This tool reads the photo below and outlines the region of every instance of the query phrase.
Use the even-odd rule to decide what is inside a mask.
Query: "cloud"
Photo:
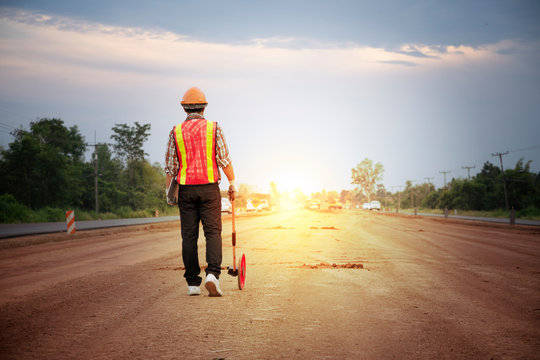
[[[288,38],[253,39],[250,43],[236,44],[226,44],[202,42],[185,35],[157,30],[112,26],[75,20],[69,18],[4,8],[1,13],[2,36],[0,43],[2,54],[1,65],[19,73],[34,73],[38,76],[52,73],[76,71],[81,74],[80,81],[94,82],[99,73],[105,78],[126,76],[155,77],[182,77],[188,74],[210,77],[229,75],[233,78],[244,77],[255,72],[262,74],[275,72],[292,73],[298,72],[320,76],[341,74],[345,76],[382,71],[384,64],[394,64],[426,67],[465,61],[493,61],[505,51],[493,45],[477,49],[465,46],[427,46],[408,44],[395,51],[372,47],[365,47],[354,44],[324,44],[316,40]]]
[[[381,63],[395,65],[401,65],[411,67],[417,66],[417,64],[409,61],[397,60],[387,60],[385,61],[381,61]]]
[[[431,47],[426,46],[424,47],[413,45],[405,45],[407,46],[402,46],[400,50],[395,51],[396,53],[418,58],[431,58],[436,59],[440,58],[439,55],[434,55],[433,52],[438,54],[443,53],[440,51],[441,47],[435,47],[431,46]]]

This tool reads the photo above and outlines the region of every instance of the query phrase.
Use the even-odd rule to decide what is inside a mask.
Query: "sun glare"
[[[276,185],[279,192],[294,192],[300,190],[304,194],[309,196],[313,192],[317,190],[311,188],[309,179],[306,175],[300,174],[287,174],[276,177],[274,181]]]

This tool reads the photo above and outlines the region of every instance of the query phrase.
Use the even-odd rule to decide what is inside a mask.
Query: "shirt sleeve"
[[[230,157],[228,148],[223,131],[218,123],[216,129],[216,160],[219,167],[224,168],[233,163]]]
[[[164,170],[166,174],[173,177],[178,174],[179,164],[178,157],[176,151],[176,146],[174,136],[174,128],[170,133],[165,156],[165,166]]]

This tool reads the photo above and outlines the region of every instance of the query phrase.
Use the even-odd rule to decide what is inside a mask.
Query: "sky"
[[[163,164],[167,137],[172,127],[186,118],[179,102],[184,92],[194,85],[204,90],[207,100],[206,118],[219,122],[226,136],[238,181],[266,191],[273,180],[281,191],[300,188],[307,194],[317,191],[351,189],[351,169],[365,158],[384,164],[383,184],[390,191],[410,180],[417,184],[429,181],[442,188],[445,170],[448,178],[467,178],[467,165],[474,176],[487,160],[499,166],[499,159],[491,154],[509,151],[503,158],[504,169],[514,167],[518,159],[532,160],[531,170],[540,172],[540,2],[532,0],[478,1],[256,1],[103,1],[0,1],[0,145],[6,148],[13,139],[8,132],[42,118],[61,118],[68,127],[76,124],[88,143],[110,142],[111,128],[118,123],[151,123],[151,135],[144,147],[150,161]]]

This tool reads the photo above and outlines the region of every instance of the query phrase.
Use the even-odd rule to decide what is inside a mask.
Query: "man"
[[[218,124],[205,119],[204,112],[207,102],[204,93],[196,87],[192,87],[184,94],[181,103],[187,115],[186,120],[172,129],[169,136],[165,164],[166,180],[168,189],[173,178],[178,182],[178,204],[180,212],[182,243],[182,257],[185,267],[185,278],[188,285],[188,295],[199,295],[201,282],[197,243],[199,235],[199,223],[202,222],[206,243],[206,259],[207,263],[205,287],[211,296],[223,296],[219,284],[219,277],[221,272],[222,250],[221,196],[219,187],[220,175],[218,167],[222,168],[229,182],[229,196],[232,201],[237,193],[233,168],[223,132]]]

